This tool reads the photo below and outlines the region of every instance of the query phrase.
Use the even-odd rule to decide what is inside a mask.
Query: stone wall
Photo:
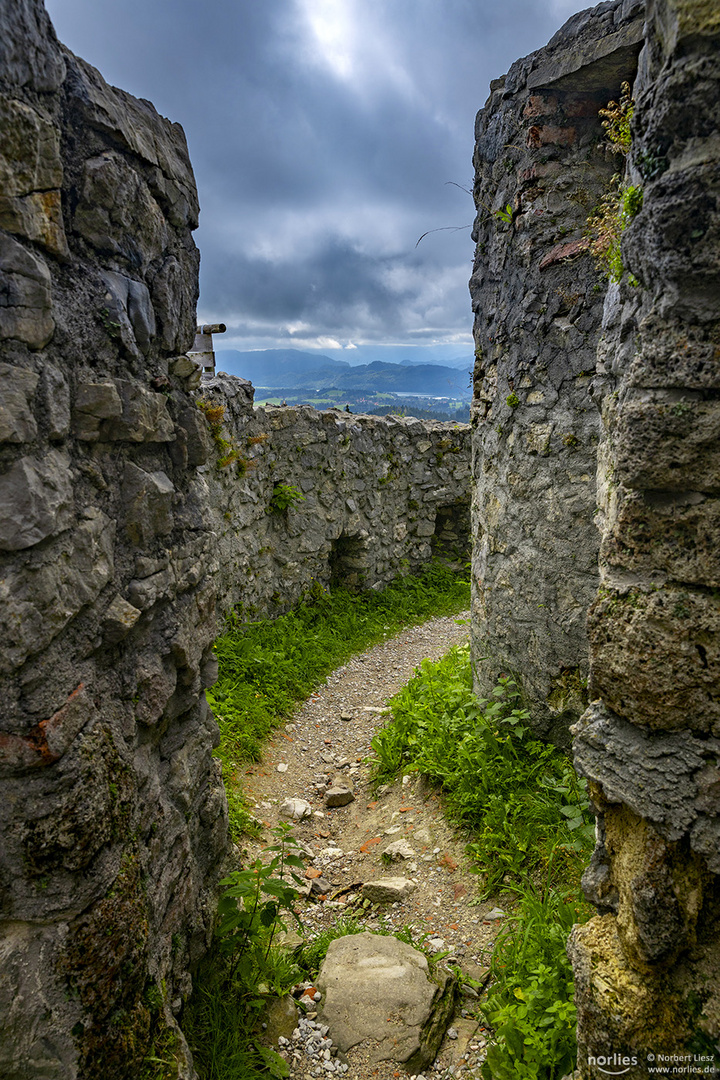
[[[315,582],[326,588],[334,578],[352,587],[381,589],[400,574],[419,570],[435,554],[457,563],[469,560],[470,520],[470,427],[462,424],[420,421],[412,418],[351,415],[335,410],[320,412],[308,406],[253,408],[251,384],[223,373],[197,391],[200,408],[212,420],[213,408],[222,410],[220,439],[229,445],[214,445],[210,461],[197,470],[197,480],[211,509],[221,612],[235,611],[243,618],[280,613],[293,605]],[[294,487],[302,496],[284,509],[272,497],[278,486]],[[234,452],[237,456],[222,468],[222,462]]]
[[[586,613],[598,585],[598,534],[594,525],[596,456],[600,425],[592,395],[595,355],[606,285],[587,250],[586,219],[618,167],[618,159],[605,153],[598,109],[619,96],[621,80],[634,77],[644,21],[639,3],[618,0],[572,17],[545,48],[515,63],[506,76],[491,83],[491,96],[477,117],[475,154],[476,254],[470,288],[475,319],[476,356],[473,405],[474,455],[473,653],[479,692],[488,694],[502,672],[518,675],[539,733],[567,746],[568,726],[586,707],[587,661]]]
[[[193,479],[203,454],[188,461],[188,447],[198,444],[198,413],[184,377],[192,367],[175,359],[193,343],[199,255],[192,240],[199,206],[183,133],[146,103],[106,85],[99,73],[58,45],[40,0],[16,0],[0,5],[0,581],[2,623],[0,753],[0,1073],[5,1080],[135,1077],[151,1041],[186,1058],[172,1019],[190,988],[189,964],[203,952],[213,910],[212,892],[227,843],[225,795],[210,752],[218,734],[201,689],[214,676],[211,649],[216,627],[214,578],[208,571],[213,536]],[[193,1075],[187,1059],[180,1075]]]
[[[601,586],[589,617],[592,704],[574,730],[576,767],[589,779],[599,814],[599,841],[583,884],[601,914],[574,932],[571,948],[576,977],[581,1075],[598,1079],[607,1074],[589,1059],[613,1052],[638,1061],[625,1075],[644,1078],[650,1054],[720,1054],[720,607],[718,553],[720,470],[717,435],[720,398],[720,142],[716,129],[720,95],[720,11],[715,4],[654,0],[648,5],[647,39],[640,60],[629,177],[644,190],[643,209],[623,236],[624,266],[640,283],[631,287],[627,275],[607,293],[598,359],[598,392],[603,424],[599,476]]]

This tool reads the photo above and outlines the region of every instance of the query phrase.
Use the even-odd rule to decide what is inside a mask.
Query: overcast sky
[[[470,196],[448,182],[472,188],[473,117],[487,97],[489,80],[503,74],[514,60],[542,46],[569,15],[587,5],[575,0],[122,0],[45,0],[61,41],[101,70],[106,80],[154,103],[159,112],[184,126],[199,190],[202,217],[196,239],[202,255],[199,319],[229,324],[222,346],[243,349],[282,347],[315,348],[344,359],[394,359],[397,345],[425,347],[421,355],[458,356],[469,350],[471,317],[467,286],[472,258]],[[431,233],[415,248],[422,232],[449,227],[465,228]]]

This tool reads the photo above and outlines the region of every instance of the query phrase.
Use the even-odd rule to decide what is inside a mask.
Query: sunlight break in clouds
[[[352,47],[357,38],[352,0],[300,0],[299,5],[318,44],[323,59],[335,74],[340,78],[346,80],[352,77],[354,70],[354,59],[352,53]]]

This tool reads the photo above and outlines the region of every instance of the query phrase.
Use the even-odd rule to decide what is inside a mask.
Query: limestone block
[[[27,104],[0,94],[0,128],[2,135],[0,146],[0,184],[4,196],[23,196],[33,192],[44,192],[62,187],[63,171],[60,155],[60,134],[58,129]]]
[[[689,584],[698,584],[718,588],[720,584],[720,501],[699,491],[628,492],[621,488],[616,490],[616,497],[602,538],[601,557],[605,564],[618,570],[642,575],[660,582],[664,581],[670,566],[674,578]]]
[[[0,505],[4,508],[0,522],[0,550],[15,551],[30,547],[68,527],[72,521],[73,494],[69,470],[69,457],[58,451],[50,451],[42,460],[23,456],[0,479]]]
[[[696,945],[698,922],[707,886],[712,887],[702,859],[688,851],[685,844],[668,842],[646,821],[642,821],[624,806],[608,806],[604,812],[607,849],[612,858],[612,876],[618,892],[617,928],[624,952],[634,968],[658,973],[674,964],[682,952]]]
[[[52,311],[51,276],[46,263],[9,236],[0,233],[0,293],[2,297],[0,304],[0,340],[17,339],[36,349],[43,348],[52,338],[55,327]]]
[[[66,70],[64,60],[42,0],[24,0],[20,3],[0,8],[0,66],[5,80],[20,87],[28,86],[41,92],[55,92],[64,81]]]
[[[167,706],[177,687],[178,676],[177,669],[170,655],[164,655],[141,653],[137,669],[137,699],[135,707],[135,716],[138,721],[148,726],[156,725],[163,716]]]
[[[710,818],[720,816],[720,807],[714,786],[717,757],[720,752],[720,738],[696,739],[689,731],[659,732],[639,728],[612,712],[600,702],[594,702],[573,727],[575,767],[580,774],[600,785],[604,796],[609,802],[624,804],[640,817],[651,821],[662,836],[671,841],[678,840],[706,815]],[[699,788],[708,778],[708,795],[704,800]],[[720,856],[712,855],[713,865],[720,865]]]
[[[160,599],[174,594],[175,577],[174,572],[169,568],[160,572],[140,580],[132,580],[128,586],[128,598],[131,604],[141,611],[147,610],[151,607]]]
[[[74,431],[78,439],[85,441],[97,441],[100,436],[100,425],[102,420],[120,416],[122,412],[122,403],[115,382],[81,383],[78,387],[73,406]]]
[[[362,896],[374,903],[390,903],[404,899],[412,893],[417,887],[412,880],[402,877],[383,877],[364,884],[361,891]]]
[[[175,489],[171,481],[163,471],[148,473],[129,461],[125,467],[122,489],[125,529],[131,541],[138,546],[147,546],[155,537],[166,535],[172,530],[173,524],[172,508]]]
[[[91,125],[112,133],[115,140],[156,169],[149,172],[155,196],[166,204],[176,226],[194,230],[198,223],[198,199],[183,129],[178,123],[169,123],[160,116],[149,101],[137,99],[120,89],[108,85],[97,70],[80,58],[72,57],[68,62],[72,64],[77,81],[77,102]]]
[[[43,364],[40,378],[39,397],[42,406],[48,437],[52,440],[63,440],[70,432],[70,395],[68,382],[60,368],[47,359]]]
[[[114,381],[122,403],[122,416],[115,415],[100,426],[100,441],[126,440],[133,442],[166,442],[174,439],[174,426],[168,410],[166,397],[162,394],[148,390],[136,381],[121,379]]]
[[[368,1044],[371,1062],[387,1060],[403,1063],[408,1071],[416,1072],[427,1067],[434,1058],[452,1017],[456,988],[455,980],[444,978],[441,986],[429,979],[427,961],[423,954],[395,938],[365,933],[335,939],[330,945],[316,982],[324,998],[321,1006],[324,1022],[328,1024],[333,1041],[344,1053],[360,1043]]]
[[[648,592],[635,589],[625,593],[604,589],[588,614],[588,633],[591,645],[591,683],[594,695],[602,697],[608,707],[635,723],[655,729],[689,728],[709,732],[720,723],[720,706],[716,691],[720,658],[720,597],[677,587]]]
[[[35,373],[24,368],[0,363],[0,442],[21,443],[31,441],[37,435],[37,428],[31,406],[31,401],[39,380]]]
[[[279,813],[281,817],[291,820],[301,820],[306,817],[310,817],[312,813],[312,806],[306,801],[299,798],[287,798],[280,804]]]
[[[621,946],[614,917],[606,914],[574,928],[567,946],[573,964],[575,983],[575,998],[579,1016],[578,1039],[579,1058],[586,1063],[588,1056],[601,1060],[599,1065],[584,1065],[584,1074],[592,1080],[607,1076],[605,1058],[610,1053],[629,1058],[622,1074],[637,1080],[647,1076],[646,1062],[648,1053],[676,1053],[689,1035],[688,1024],[689,1014],[681,999],[667,1001],[665,981],[647,977],[634,970],[628,962]],[[633,1057],[640,1063],[640,1068],[632,1069]]]
[[[0,585],[0,626],[4,643],[0,658],[0,672],[6,674],[17,668],[29,656],[42,652],[84,606],[93,602],[112,577],[114,569],[113,550],[115,524],[99,510],[92,508],[85,512],[85,518],[76,529],[59,539],[43,553],[41,560],[35,564],[9,569]]]
[[[73,220],[73,228],[93,247],[100,252],[127,259],[130,264],[144,269],[165,250],[168,240],[167,227],[164,216],[143,178],[122,155],[111,150],[85,162],[83,185]]]
[[[110,643],[115,644],[126,636],[141,616],[142,612],[127,601],[122,597],[118,595],[114,599],[106,611],[103,620],[103,637]]]
[[[56,254],[63,256],[68,252],[61,209],[61,188],[63,172],[59,149],[60,133],[53,125],[26,104],[0,94],[0,130],[3,136],[0,151],[0,227],[40,243]]]
[[[631,398],[619,408],[615,431],[615,480],[628,488],[672,490],[715,491],[720,481],[720,402],[664,398],[649,400]]]
[[[192,407],[181,410],[178,420],[178,426],[184,437],[187,456],[187,464],[191,469],[205,464],[208,461],[212,447],[211,440],[204,417],[197,408]],[[186,357],[180,357],[176,364],[186,359],[194,371],[196,365]]]
[[[154,312],[147,287],[142,283],[118,273],[107,271],[102,275],[108,287],[111,297],[115,301],[111,315],[114,313],[120,320],[118,324],[123,342],[129,326],[132,342],[136,342],[142,351],[146,352],[156,332],[156,325]]]

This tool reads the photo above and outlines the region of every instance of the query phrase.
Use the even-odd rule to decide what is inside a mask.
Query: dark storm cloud
[[[489,80],[504,72],[514,59],[543,45],[578,4],[563,0],[421,0],[155,0],[45,0],[62,41],[99,68],[107,80],[153,102],[162,113],[184,124],[201,199],[201,318],[221,318],[233,327],[238,347],[265,347],[296,340],[301,347],[353,342],[468,342],[470,319],[467,284],[473,251],[468,230],[430,233],[416,249],[417,238],[428,230],[470,224],[474,212],[469,196],[446,181],[470,187],[473,117],[486,98]]]

